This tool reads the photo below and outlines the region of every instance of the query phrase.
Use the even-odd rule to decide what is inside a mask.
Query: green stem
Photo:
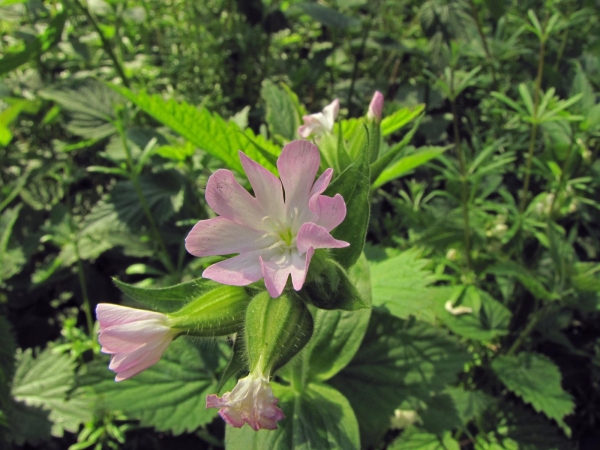
[[[475,22],[477,30],[483,45],[484,51],[490,67],[492,75],[492,80],[494,87],[496,84],[496,76],[495,69],[493,65],[493,59],[490,52],[486,36],[483,32],[481,21],[477,10],[475,5],[474,0],[469,0],[472,16]]]
[[[464,242],[467,265],[468,270],[472,269],[470,231],[469,210],[468,202],[469,200],[469,189],[466,176],[466,166],[464,153],[461,147],[458,120],[458,116],[455,99],[451,99],[451,103],[453,118],[454,137],[455,141],[455,147],[459,164],[459,168],[461,176],[461,202],[464,225]]]
[[[113,49],[109,40],[103,32],[98,22],[92,12],[83,4],[79,0],[75,0],[75,4],[79,7],[90,22],[97,33],[102,43],[104,49],[111,60],[125,87],[130,88],[130,83],[126,75],[119,59]]]
[[[163,256],[162,261],[166,268],[171,274],[176,273],[176,269],[167,250],[166,245],[159,231],[140,185],[139,176],[134,166],[130,148],[129,147],[126,136],[121,123],[120,119],[116,119],[115,126],[118,131],[125,150],[129,171],[129,175],[139,200],[140,204],[153,232],[155,239],[158,243]]]
[[[526,207],[531,175],[531,169],[538,128],[538,119],[537,115],[538,111],[544,63],[545,49],[545,39],[542,39],[540,45],[538,68],[534,92],[533,115],[532,119],[533,119],[525,172],[525,177],[519,211],[522,215]]]
[[[546,306],[545,306],[534,312],[532,317],[530,321],[525,328],[520,334],[509,349],[506,355],[510,356],[514,354],[519,348],[523,342],[533,331],[535,327],[539,321],[542,317],[546,310]]]
[[[355,57],[350,87],[348,92],[347,103],[348,111],[350,114],[352,103],[352,97],[354,92],[355,84],[358,73],[358,69],[359,63],[362,59],[364,55],[364,51],[366,46],[366,41],[370,32],[371,27],[372,23],[372,17],[370,14],[368,21],[364,28],[364,31],[361,43],[360,48]]]

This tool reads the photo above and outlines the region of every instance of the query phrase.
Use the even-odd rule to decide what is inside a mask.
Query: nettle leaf
[[[549,418],[555,420],[569,436],[570,430],[563,420],[565,416],[572,413],[575,406],[571,396],[561,387],[561,373],[557,366],[548,358],[540,354],[523,352],[516,356],[508,355],[500,355],[492,363],[492,369],[507,388],[532,405],[536,411],[543,413]]]
[[[512,261],[507,261],[498,263],[488,269],[488,272],[496,275],[505,276],[511,276],[516,278],[536,299],[548,301],[560,299],[559,298],[556,293],[548,291],[544,285],[529,271],[527,269]]]
[[[289,141],[296,139],[296,131],[300,123],[300,119],[296,111],[293,99],[289,95],[287,91],[279,87],[269,80],[264,80],[261,91],[261,96],[266,104],[266,121],[272,134],[281,136]]]
[[[423,111],[425,107],[425,104],[419,104],[411,107],[405,107],[398,110],[391,115],[384,118],[381,122],[381,134],[385,137],[400,129],[418,117]]]
[[[345,15],[329,7],[315,3],[305,2],[301,2],[293,5],[297,8],[300,8],[304,13],[308,15],[316,21],[326,26],[334,28],[348,28],[356,26],[361,23],[358,19]]]
[[[49,418],[50,411],[35,407],[29,406],[21,402],[18,402],[11,399],[5,407],[4,411],[6,414],[8,429],[6,435],[7,441],[12,442],[20,446],[26,443],[36,446],[51,439],[52,435],[52,423]],[[2,436],[0,433],[0,440]]]
[[[352,361],[329,382],[346,396],[355,410],[361,429],[362,446],[375,445],[388,428],[390,419],[396,409],[405,401],[416,402],[414,409],[419,405],[418,401],[427,399],[453,381],[471,357],[458,341],[443,331],[423,322],[415,321],[405,321],[383,313],[373,311],[367,332],[361,346]]]
[[[18,218],[22,203],[12,208],[4,210],[0,217],[0,281],[8,279],[21,271],[22,267],[26,264],[27,260],[21,246],[17,245],[10,245],[10,239],[15,224]]]
[[[481,391],[472,391],[459,387],[447,387],[442,394],[450,396],[463,425],[465,426],[472,420],[482,416],[482,414],[496,402],[496,399],[488,395]]]
[[[52,436],[62,437],[65,430],[72,432],[78,431],[80,424],[92,419],[90,400],[84,396],[68,393],[73,388],[75,364],[67,354],[55,354],[48,348],[34,358],[32,350],[29,349],[17,355],[17,365],[11,389],[11,393],[15,400],[22,402],[31,407],[38,407],[50,411],[49,418],[53,423]]]
[[[240,428],[227,427],[225,445],[228,450],[306,450],[313,449],[317,450],[360,449],[360,442],[358,424],[351,406],[346,398],[338,391],[327,385],[316,383],[311,384],[301,393],[297,393],[291,387],[283,386],[273,381],[272,385],[275,396],[280,400],[278,405],[283,411],[286,417],[278,423],[278,429],[273,431],[263,430],[256,432],[247,426]]]
[[[113,280],[117,287],[127,296],[151,309],[166,313],[177,311],[191,301],[200,297],[208,292],[222,285],[204,278],[199,278],[192,281],[164,288],[147,288],[139,287],[127,284],[113,278]]]
[[[243,170],[238,155],[239,150],[268,169],[276,173],[276,169],[272,161],[281,152],[280,148],[264,138],[260,135],[255,135],[249,127],[243,131],[235,122],[225,120],[215,113],[211,113],[204,107],[198,108],[185,102],[180,103],[172,99],[166,100],[158,95],[150,95],[145,92],[135,93],[123,87],[109,84],[109,87],[122,95],[152,117],[170,128],[207,153],[223,161],[228,167],[243,174]],[[261,148],[274,158],[266,158],[257,147]]]
[[[490,342],[497,338],[508,334],[510,322],[512,314],[508,308],[485,292],[469,285],[464,291],[461,296],[457,298],[453,296],[451,302],[455,299],[459,302],[459,307],[471,308],[473,312],[462,314],[458,314],[454,315],[445,309],[446,301],[440,297],[437,306],[437,316],[448,328],[456,334],[466,338],[486,343]]]
[[[460,446],[458,442],[452,438],[451,432],[446,432],[441,436],[425,431],[415,426],[413,426],[404,431],[401,436],[390,444],[388,448],[390,450],[460,450]]]
[[[371,262],[371,280],[373,296],[373,306],[385,310],[396,317],[407,318],[412,315],[421,320],[432,322],[435,318],[435,305],[441,300],[446,301],[452,294],[454,288],[434,288],[428,287],[439,278],[426,268],[431,262],[421,257],[421,252],[414,248],[405,251],[398,255],[384,260]]]
[[[349,247],[341,249],[335,249],[330,252],[341,266],[347,269],[353,265],[361,255],[365,242],[370,213],[370,203],[369,198],[370,192],[369,169],[367,148],[365,145],[359,158],[349,166],[331,183],[326,191],[325,195],[333,196],[338,193],[344,198],[347,209],[347,214],[343,222],[333,230],[332,235],[336,238],[350,243]]]
[[[301,354],[303,367],[302,371],[303,377],[307,382],[314,381],[324,381],[334,376],[350,362],[358,349],[366,332],[371,312],[371,308],[354,311],[347,311],[315,309],[313,313],[315,324],[313,335],[307,346]],[[370,304],[371,294],[369,267],[364,254],[349,271],[350,279],[355,285],[362,298]]]
[[[217,409],[205,409],[205,395],[217,392],[218,373],[225,365],[230,354],[230,348],[224,343],[199,346],[191,338],[183,337],[175,340],[158,363],[132,378],[119,383],[113,381],[113,375],[107,367],[108,363],[88,365],[88,373],[79,382],[96,393],[100,407],[109,410],[120,410],[130,417],[140,420],[141,425],[154,427],[157,431],[170,431],[176,435],[186,432],[191,432],[211,421],[217,413]]]

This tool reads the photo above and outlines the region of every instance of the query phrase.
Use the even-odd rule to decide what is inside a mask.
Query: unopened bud
[[[182,309],[168,315],[171,320],[172,327],[182,330],[186,334],[205,337],[220,336],[231,334],[240,330],[250,298],[245,289],[241,287],[223,285],[187,303]]]
[[[376,91],[371,100],[367,114],[368,119],[372,120],[381,121],[384,102],[384,98],[383,94],[378,91]]]
[[[314,325],[312,315],[298,294],[286,291],[278,299],[272,299],[268,292],[263,292],[254,297],[248,306],[246,314],[245,335],[247,355],[250,371],[258,371],[268,377],[292,359],[305,346],[312,336]]]

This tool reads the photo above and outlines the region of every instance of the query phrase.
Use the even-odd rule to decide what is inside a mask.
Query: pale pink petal
[[[328,131],[332,131],[334,126],[335,121],[339,112],[340,104],[339,99],[335,99],[323,109],[323,114],[325,119],[325,123]]]
[[[283,217],[284,209],[283,189],[280,180],[262,166],[246,156],[243,152],[239,151],[239,156],[243,167],[254,192],[255,197],[263,209],[265,213],[272,217],[279,218]]]
[[[332,237],[330,233],[324,228],[313,223],[304,223],[298,233],[296,240],[298,251],[302,254],[306,252],[311,247],[315,249],[324,248],[341,248],[348,247],[350,244],[344,241],[338,240]]]
[[[160,347],[155,349],[155,351],[151,353],[146,353],[141,357],[137,360],[135,364],[131,364],[127,369],[122,369],[118,370],[115,381],[119,382],[132,377],[145,370],[158,362],[167,348],[170,342],[166,342]]]
[[[102,352],[110,354],[132,352],[141,346],[153,341],[162,341],[165,335],[170,332],[170,328],[156,323],[156,321],[139,321],[126,324],[121,324],[100,329],[98,339],[102,347]]]
[[[297,291],[301,290],[306,279],[309,267],[310,262],[314,254],[314,250],[311,246],[302,256],[298,251],[292,251],[292,265],[291,274],[293,287]]]
[[[322,113],[315,113],[317,114],[307,115],[303,116],[304,124],[299,127],[298,130],[299,135],[303,138],[308,138],[312,134],[318,135],[323,134],[326,130],[325,118]]]
[[[224,394],[222,399],[213,394],[206,397],[206,408],[220,408],[219,415],[230,425],[239,428],[246,423],[254,430],[267,429],[272,430],[277,429],[277,421],[284,419],[283,411],[277,407],[278,400],[273,394],[271,387],[266,378],[259,374],[252,373],[248,376],[239,380],[233,390]]]
[[[266,215],[263,210],[257,199],[253,197],[236,181],[232,172],[225,169],[219,169],[211,175],[208,181],[206,189],[206,200],[210,207],[219,215],[229,219],[241,225],[256,229],[265,229],[261,226],[263,217]]]
[[[314,183],[309,194],[311,198],[316,195],[321,194],[327,189],[331,180],[333,173],[333,169],[328,167]]]
[[[215,218],[199,221],[192,229],[186,238],[185,245],[188,252],[195,256],[225,255],[252,251],[267,247],[275,243],[277,239],[272,235],[266,235],[264,231],[253,229],[235,222],[227,218],[221,216]]]
[[[113,304],[101,303],[96,306],[96,315],[101,328],[143,320],[153,319],[160,320],[164,319],[164,315],[160,313],[132,308],[122,306]]]
[[[266,287],[271,297],[276,298],[280,296],[284,289],[291,271],[291,252],[288,250],[269,259],[260,258],[262,275],[264,279]]]
[[[312,197],[310,201],[310,207],[317,216],[319,218],[314,222],[328,231],[332,230],[336,227],[343,221],[346,215],[346,205],[344,200],[340,194],[336,194],[333,198],[322,195]]]
[[[245,286],[262,279],[261,264],[259,258],[263,251],[259,250],[240,254],[232,258],[219,262],[208,267],[202,274],[203,277],[228,285],[239,286]]]
[[[285,192],[285,201],[287,217],[297,217],[299,213],[307,209],[309,199],[309,195],[320,163],[320,156],[318,148],[313,144],[308,141],[302,140],[297,140],[291,142],[285,146],[277,162],[278,167],[281,179]]]
[[[384,97],[382,93],[378,91],[376,91],[370,103],[367,115],[368,118],[371,119],[381,120],[384,102]]]

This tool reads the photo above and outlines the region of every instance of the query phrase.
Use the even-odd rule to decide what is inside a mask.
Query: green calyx
[[[278,298],[271,298],[268,292],[263,292],[255,296],[248,306],[246,314],[245,335],[246,350],[251,373],[256,370],[268,376],[289,362],[308,342],[312,335],[314,326],[312,315],[298,294],[292,291],[286,291]]]
[[[172,327],[181,330],[185,334],[204,337],[224,336],[238,331],[244,319],[247,306],[251,299],[244,288],[233,286],[221,286],[193,300],[177,311],[168,315]]]

